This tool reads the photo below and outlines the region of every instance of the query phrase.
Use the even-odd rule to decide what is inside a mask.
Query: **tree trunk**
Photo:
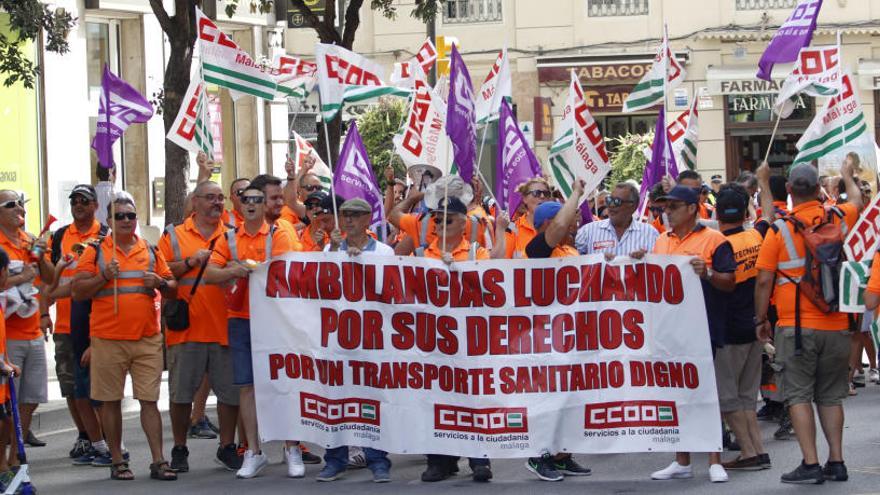
[[[169,131],[178,113],[190,82],[189,76],[192,62],[193,47],[184,33],[180,39],[169,39],[171,48],[164,81],[164,93],[163,116],[166,134]],[[188,185],[189,169],[189,152],[166,139],[165,144],[165,224],[177,223],[182,222]]]

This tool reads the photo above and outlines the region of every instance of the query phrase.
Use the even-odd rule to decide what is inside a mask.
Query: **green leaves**
[[[610,158],[612,169],[610,176],[610,183],[613,184],[631,179],[640,182],[646,165],[646,158],[643,152],[650,147],[653,140],[653,132],[644,135],[636,134],[628,134],[615,138],[607,139],[613,144]]]
[[[76,21],[65,9],[59,7],[53,11],[46,5],[37,0],[0,0],[0,10],[9,14],[9,27],[12,32],[9,36],[0,34],[0,73],[5,76],[3,84],[8,87],[20,81],[27,88],[33,88],[35,79],[40,71],[23,52],[22,47],[29,42],[36,42],[42,31],[46,33],[46,42],[45,49],[50,52],[63,54],[69,51],[67,37],[71,28],[75,25]]]
[[[405,167],[400,158],[394,155],[393,136],[398,130],[407,114],[407,108],[405,99],[393,97],[383,97],[358,118],[357,125],[375,174],[384,191],[384,170],[390,163],[395,169],[395,174],[400,177],[405,175]]]

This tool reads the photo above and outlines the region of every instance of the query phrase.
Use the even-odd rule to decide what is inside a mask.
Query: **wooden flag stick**
[[[764,161],[762,162],[767,162],[769,158],[774,140],[778,129],[779,124],[781,120],[781,114],[777,114],[777,118],[773,129],[765,156]]]
[[[111,230],[112,241],[113,245],[111,262],[116,260],[117,241],[116,224],[116,220],[115,216],[116,210],[115,191],[111,191],[111,207],[110,216],[113,222],[114,227]],[[118,277],[114,277],[113,283],[114,297],[114,314],[118,314]]]

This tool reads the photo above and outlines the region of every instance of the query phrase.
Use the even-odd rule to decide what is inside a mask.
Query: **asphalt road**
[[[801,487],[780,484],[778,477],[801,461],[796,441],[777,441],[772,438],[775,424],[762,423],[767,449],[774,465],[773,469],[755,472],[731,472],[729,483],[713,484],[709,482],[705,455],[694,456],[695,476],[693,480],[650,481],[649,473],[671,462],[672,454],[579,455],[578,460],[593,469],[593,475],[585,478],[568,478],[562,483],[541,482],[523,468],[523,460],[493,460],[494,481],[485,485],[471,482],[466,462],[461,460],[461,474],[444,482],[429,484],[418,481],[425,464],[420,456],[392,456],[392,484],[373,484],[368,470],[349,471],[342,480],[330,483],[319,483],[314,480],[321,466],[307,466],[306,478],[297,480],[286,478],[279,443],[269,443],[266,448],[272,463],[258,479],[236,480],[232,473],[220,469],[213,461],[217,443],[212,440],[189,440],[191,470],[174,483],[149,480],[149,460],[146,442],[140,427],[135,404],[127,404],[124,425],[124,441],[132,456],[132,467],[137,478],[134,482],[110,481],[108,469],[72,466],[67,455],[75,437],[62,402],[55,401],[41,408],[35,432],[50,444],[46,447],[29,449],[32,477],[40,493],[79,494],[123,493],[153,495],[158,492],[222,494],[291,492],[336,495],[341,491],[363,494],[387,494],[403,490],[409,493],[438,493],[445,492],[516,495],[521,494],[588,493],[715,493],[719,494],[774,493],[796,494],[801,490],[824,493],[857,494],[880,493],[880,432],[876,420],[880,404],[880,386],[871,384],[846,403],[845,457],[850,473],[850,481],[843,483],[826,482],[822,487]],[[170,424],[164,412],[165,440],[170,439]],[[170,444],[166,443],[165,450],[170,459]],[[736,456],[731,452],[724,455],[725,460]],[[827,449],[819,445],[823,459]],[[313,447],[314,452],[321,453],[321,448]]]

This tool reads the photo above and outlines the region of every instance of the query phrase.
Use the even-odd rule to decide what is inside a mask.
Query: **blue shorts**
[[[73,366],[74,388],[73,399],[90,399],[90,368],[81,366],[82,353],[74,352]],[[101,405],[103,402],[91,400],[92,405],[96,407]]]
[[[232,357],[233,375],[233,384],[238,386],[253,385],[253,370],[251,350],[250,319],[228,318],[228,342]]]

